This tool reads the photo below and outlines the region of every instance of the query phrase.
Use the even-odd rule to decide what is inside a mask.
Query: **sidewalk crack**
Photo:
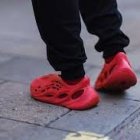
[[[68,110],[67,112],[61,115],[55,119],[51,121],[47,124],[46,123],[45,127],[50,127],[51,124],[57,121],[63,117],[71,112],[71,110]]]
[[[127,126],[137,118],[140,114],[140,107],[133,112],[121,122],[109,132],[106,134],[104,135],[107,136],[111,136],[112,137],[117,135],[120,131],[121,130]]]

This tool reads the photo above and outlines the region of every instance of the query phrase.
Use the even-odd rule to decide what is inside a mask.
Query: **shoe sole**
[[[85,110],[90,109],[96,106],[97,106],[100,101],[100,98],[97,92],[91,87],[87,87],[84,92],[86,92],[84,93],[88,96],[84,97],[85,96],[81,97],[80,101],[79,99],[78,99],[70,103],[71,104],[64,105],[64,107],[66,107],[70,109],[77,110]]]
[[[77,102],[76,100],[74,101],[73,99],[73,102],[65,103],[59,103],[61,104],[53,103],[48,101],[46,102],[46,100],[45,99],[36,97],[31,95],[32,98],[40,102],[41,102],[48,103],[54,105],[65,107],[72,110],[82,110],[80,111],[85,110],[87,110],[97,106],[100,101],[100,98],[97,92],[95,91],[94,90],[91,86],[90,89],[89,87],[87,92],[86,90],[87,97],[85,98],[84,96],[82,102],[81,99],[77,99]]]

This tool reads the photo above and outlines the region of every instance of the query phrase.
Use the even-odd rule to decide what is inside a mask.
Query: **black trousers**
[[[84,71],[83,64],[86,60],[86,56],[82,40],[80,36],[81,27],[80,16],[80,12],[88,31],[92,34],[99,36],[99,42],[95,45],[95,49],[99,52],[103,52],[103,57],[106,58],[120,51],[129,44],[129,40],[127,36],[119,29],[122,23],[122,17],[120,13],[117,8],[116,0],[32,0],[33,7],[38,27],[42,38],[47,46],[47,56],[50,63],[56,71],[62,71],[62,77],[66,79],[73,79],[82,77],[85,73]]]

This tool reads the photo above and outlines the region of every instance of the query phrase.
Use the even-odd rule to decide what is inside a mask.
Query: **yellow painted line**
[[[97,133],[83,132],[78,132],[76,133],[72,133],[68,134],[64,140],[112,140],[108,137],[103,137],[103,135],[95,134]]]

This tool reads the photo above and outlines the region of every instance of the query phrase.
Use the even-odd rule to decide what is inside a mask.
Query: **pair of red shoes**
[[[35,79],[31,84],[31,95],[33,98],[43,102],[66,107],[70,109],[81,110],[87,109],[97,105],[100,99],[98,94],[93,88],[90,84],[90,79],[86,76],[80,80],[81,81],[74,84],[67,84],[59,75],[55,74],[51,74],[49,75],[43,76]],[[105,60],[105,62],[104,66],[95,83],[95,89],[98,90],[117,90],[122,91],[127,89],[136,84],[137,80],[136,76],[130,65],[126,55],[122,52],[119,52],[114,56],[110,58]]]

